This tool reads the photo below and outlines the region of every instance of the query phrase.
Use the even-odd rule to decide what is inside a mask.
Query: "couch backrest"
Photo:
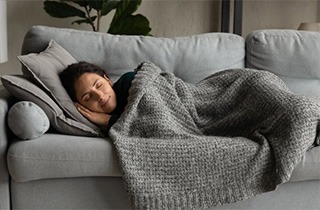
[[[79,61],[85,61],[92,62],[103,67],[108,73],[112,80],[116,80],[119,76],[128,71],[133,71],[142,61],[151,61],[166,71],[171,72],[185,81],[195,83],[215,72],[225,69],[232,68],[244,68],[245,46],[244,38],[233,34],[219,33],[210,33],[185,37],[171,38],[167,38],[136,36],[122,36],[86,31],[39,26],[34,26],[28,32],[25,37],[21,54],[38,53],[44,50],[52,38]]]
[[[292,30],[260,30],[252,33],[247,37],[246,44],[246,67],[251,68],[267,70],[276,74],[281,77],[291,90],[298,93],[311,96],[320,96],[320,32],[312,32]]]

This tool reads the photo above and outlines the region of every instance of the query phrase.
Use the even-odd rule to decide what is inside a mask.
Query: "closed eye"
[[[85,101],[89,101],[90,99],[91,98],[89,93],[86,94],[81,98]]]

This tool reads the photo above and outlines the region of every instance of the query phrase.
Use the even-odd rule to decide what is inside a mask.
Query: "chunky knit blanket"
[[[109,135],[114,142],[119,158],[120,165],[124,174],[124,179],[134,207],[138,209],[201,209],[245,199],[261,193],[273,190],[280,184],[288,180],[294,168],[308,149],[315,143],[320,112],[320,106],[317,101],[292,94],[279,78],[269,72],[246,69],[227,70],[214,74],[195,85],[189,84],[184,82],[170,73],[166,73],[150,62],[145,62],[136,71],[136,75],[129,92],[128,104],[125,111],[110,130]]]

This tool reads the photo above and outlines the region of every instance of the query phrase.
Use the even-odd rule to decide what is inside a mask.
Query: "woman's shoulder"
[[[127,72],[120,77],[120,79],[131,80],[133,79],[136,73],[133,71],[129,71],[131,72]]]
[[[126,73],[122,75],[116,83],[121,83],[119,84],[124,83],[131,83],[131,82],[134,78],[136,73],[132,71],[133,72],[129,71],[131,72],[126,72]]]
[[[120,77],[114,84],[114,88],[119,88],[124,86],[128,86],[128,87],[130,86],[132,81],[134,78],[136,73],[132,71],[128,72],[127,72]]]

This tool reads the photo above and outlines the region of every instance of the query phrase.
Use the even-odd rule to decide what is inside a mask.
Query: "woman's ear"
[[[104,78],[108,81],[111,86],[113,85],[112,81],[108,78],[110,77],[108,77],[105,75],[104,74]]]

